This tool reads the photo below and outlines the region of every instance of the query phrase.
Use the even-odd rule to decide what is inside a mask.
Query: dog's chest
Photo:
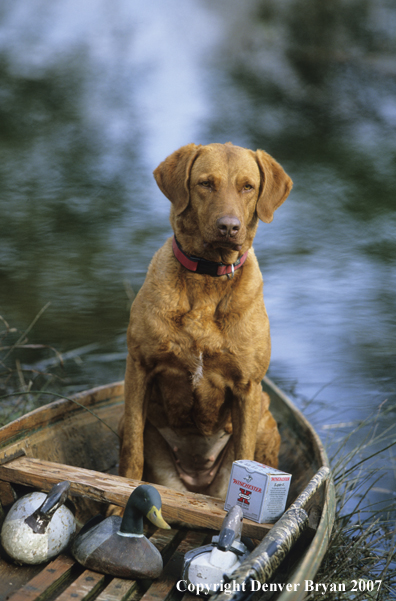
[[[207,303],[180,314],[177,319],[177,326],[174,330],[166,350],[171,350],[172,358],[170,363],[187,376],[192,390],[204,394],[211,389],[222,389],[223,393],[227,387],[233,387],[239,379],[247,380],[251,377],[250,371],[254,363],[252,355],[257,355],[260,344],[255,338],[263,338],[261,325],[256,325],[253,332],[250,322],[245,313],[237,310],[225,311],[223,307]]]
[[[202,379],[204,374],[204,370],[203,351],[200,351],[197,357],[192,354],[192,363],[196,365],[190,373],[192,388],[197,388],[197,387]]]
[[[222,304],[208,303],[190,309],[189,311],[182,312],[176,317],[178,326],[176,336],[179,341],[184,342],[192,348],[198,348],[209,353],[213,350],[215,352],[224,345],[228,346],[232,339],[238,336],[238,332],[242,327],[242,323],[240,315],[235,311],[224,311],[224,307]]]
[[[178,343],[181,347],[182,351],[178,358],[185,367],[188,373],[192,388],[196,390],[204,380],[211,380],[214,374],[220,373],[224,378],[227,364],[232,358],[234,345],[226,330],[224,322],[216,319],[214,315],[209,315],[202,312],[191,312],[184,316],[179,332]]]
[[[155,303],[155,310],[146,313],[149,327],[144,330],[138,320],[133,323],[141,343],[135,347],[142,354],[153,378],[150,419],[158,427],[168,425],[173,428],[194,425],[201,431],[212,432],[228,423],[233,397],[239,395],[253,382],[260,381],[265,367],[264,355],[266,351],[266,315],[262,297],[242,294],[231,282],[220,282],[221,289],[211,282],[205,286],[180,286],[175,295],[167,294],[167,302]]]

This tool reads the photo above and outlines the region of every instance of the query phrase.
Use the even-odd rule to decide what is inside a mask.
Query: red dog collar
[[[231,274],[232,278],[234,274],[234,271],[242,267],[248,256],[248,250],[233,264],[229,265],[219,262],[213,262],[202,258],[186,255],[182,250],[175,236],[173,239],[172,246],[174,254],[178,261],[188,270],[201,274],[205,274],[217,277]]]

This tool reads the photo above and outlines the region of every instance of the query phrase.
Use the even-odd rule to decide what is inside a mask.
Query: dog
[[[225,499],[232,462],[239,459],[254,460],[277,468],[280,438],[276,423],[269,409],[269,397],[262,391],[261,382],[270,362],[270,330],[263,297],[263,280],[252,246],[259,220],[270,224],[274,212],[286,199],[292,187],[292,180],[272,157],[262,150],[252,151],[229,143],[215,144],[205,145],[187,144],[167,157],[154,171],[154,177],[161,191],[171,202],[170,220],[174,234],[153,257],[144,283],[133,302],[127,335],[128,353],[125,380],[125,412],[120,424],[121,444],[119,474],[129,478],[143,479],[181,491],[193,491]]]

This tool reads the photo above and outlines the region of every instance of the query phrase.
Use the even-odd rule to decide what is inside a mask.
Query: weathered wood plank
[[[94,597],[99,588],[102,586],[105,579],[104,575],[90,570],[86,570],[57,598],[57,601],[87,601]]]
[[[131,493],[140,483],[139,481],[102,473],[94,471],[36,459],[28,457],[20,457],[0,467],[0,480],[28,485],[47,491],[57,482],[64,480],[70,481],[72,494],[88,497],[101,502],[112,503],[124,508]],[[226,514],[223,508],[224,502],[219,499],[192,493],[183,493],[158,485],[156,487],[161,495],[164,518],[171,523],[183,523],[193,527],[200,527],[220,530],[224,518]],[[243,535],[260,539],[272,528],[272,524],[258,524],[249,520],[244,519]]]
[[[150,538],[150,541],[156,546],[158,550],[162,553],[175,537],[178,533],[178,530],[172,529],[168,530],[162,529],[157,529]]]
[[[0,482],[0,503],[5,506],[10,505],[10,504],[15,502],[17,498],[15,492],[9,482]]]
[[[137,582],[133,580],[129,580],[118,578],[114,578],[110,583],[100,594],[96,599],[96,601],[125,601],[133,592],[137,587]]]
[[[35,577],[43,568],[43,566],[39,566],[31,565],[22,567],[18,565],[5,560],[1,556],[0,561],[0,601],[8,601],[10,595],[22,587]]]
[[[60,555],[54,561],[50,563],[38,574],[18,591],[11,595],[7,601],[44,601],[58,588],[59,588],[68,576],[75,562],[70,558],[66,556]]]
[[[182,601],[197,601],[197,597],[195,594],[187,592],[185,592],[181,600]]]
[[[140,601],[163,601],[168,595],[176,584],[181,578],[184,556],[186,552],[202,545],[205,537],[205,533],[192,531],[187,533],[186,537],[180,544],[165,567],[162,574],[158,580],[154,581]]]

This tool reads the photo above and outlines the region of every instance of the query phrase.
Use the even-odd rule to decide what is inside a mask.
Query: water
[[[280,2],[173,0],[145,2],[53,0],[50,4],[35,0],[7,0],[0,7],[0,314],[12,325],[23,331],[47,302],[52,303],[30,333],[30,340],[52,345],[64,353],[89,345],[66,363],[71,388],[79,389],[123,378],[130,287],[136,292],[142,284],[151,256],[170,234],[168,202],[156,187],[151,172],[164,157],[184,143],[232,142],[269,151],[294,179],[294,190],[271,224],[260,224],[254,246],[264,275],[266,304],[271,323],[273,350],[269,375],[294,397],[324,437],[340,423],[350,425],[375,413],[384,402],[392,409],[387,418],[395,422],[396,258],[395,228],[396,224],[396,10],[392,1]],[[382,487],[390,495],[396,486],[391,473]]]

